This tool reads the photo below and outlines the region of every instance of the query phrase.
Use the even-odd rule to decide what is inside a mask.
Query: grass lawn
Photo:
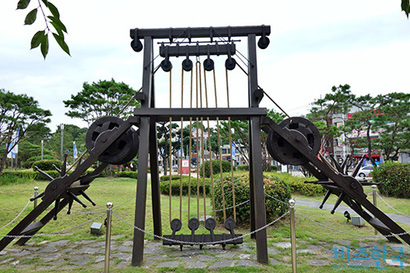
[[[39,243],[43,241],[55,241],[65,239],[75,242],[82,240],[94,240],[105,241],[105,236],[95,237],[89,234],[90,223],[83,224],[88,221],[101,222],[105,219],[106,203],[111,201],[114,205],[114,213],[129,223],[134,223],[136,180],[128,178],[97,178],[86,192],[98,206],[93,207],[86,200],[82,201],[90,206],[85,209],[76,202],[73,206],[71,215],[67,215],[64,209],[58,216],[58,220],[49,222],[40,232],[47,234],[61,231],[62,235],[47,235],[39,237],[35,237],[30,240]],[[296,211],[311,219],[342,232],[332,231],[316,224],[296,214],[296,236],[301,242],[298,248],[305,248],[309,245],[325,245],[331,250],[337,239],[350,240],[353,248],[363,242],[384,244],[388,241],[382,237],[376,238],[368,238],[363,236],[374,236],[374,229],[367,223],[362,229],[346,223],[344,216],[337,213],[332,215],[327,211],[323,211],[316,208],[309,208],[297,207]],[[38,185],[40,193],[47,187],[47,182],[33,181],[22,184],[0,185],[0,228],[15,218],[33,194],[33,187]],[[287,241],[290,236],[289,227],[289,216],[282,221],[267,229],[269,247],[274,247],[273,243]],[[316,266],[307,264],[307,260],[315,257],[311,254],[298,254],[298,272],[351,272],[353,269],[335,269],[333,265],[325,266]],[[182,210],[182,217],[183,227],[180,233],[189,234],[190,231],[187,226],[188,216],[188,198],[184,197],[181,202],[179,197],[172,197],[171,204],[171,218],[180,218],[180,206]],[[217,272],[291,272],[291,261],[277,265],[261,266],[261,268],[248,268],[234,267],[215,270]],[[113,216],[112,234],[119,241],[133,240],[133,228],[128,224]],[[161,195],[163,234],[170,234],[169,197]],[[387,202],[398,210],[408,215],[410,214],[410,201],[405,199],[399,199],[383,197]],[[153,232],[150,191],[150,186],[148,186],[146,229],[149,233]],[[204,202],[206,206],[207,214],[212,214],[211,201],[208,197],[205,201],[201,198],[199,202],[200,217],[204,215]],[[28,214],[33,205],[32,203],[14,223],[0,230],[1,235],[7,234],[22,217]],[[131,266],[120,270],[113,269],[112,272],[156,272],[149,269],[136,268]],[[191,198],[190,217],[197,217],[197,203],[196,198]],[[271,258],[281,261],[286,257],[290,257],[290,249],[280,254],[269,254]],[[207,272],[200,269],[191,270],[183,268],[177,268],[169,271],[182,272]],[[238,227],[234,232],[246,234],[250,231],[248,227]],[[307,199],[321,201],[321,197],[309,197],[294,195],[295,198]],[[377,205],[385,212],[395,212],[388,208],[380,201]],[[388,268],[382,272],[397,272],[397,268]],[[216,232],[226,232],[219,223]],[[371,272],[365,269],[354,269],[354,272]],[[83,272],[98,272],[102,270],[88,270],[84,268]],[[401,225],[405,230],[410,231],[410,225]],[[203,228],[196,233],[210,233]],[[251,238],[245,237],[244,242],[253,242]],[[11,269],[1,270],[0,272],[16,272]],[[146,235],[146,240],[153,240],[152,236]],[[410,264],[408,256],[403,260]],[[84,225],[76,228],[72,228],[82,224]],[[336,200],[328,200],[329,203]]]

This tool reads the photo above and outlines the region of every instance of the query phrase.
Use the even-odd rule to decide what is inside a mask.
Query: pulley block
[[[310,121],[304,118],[298,117],[294,117],[284,120],[277,125],[286,128],[291,137],[297,141],[310,148],[313,155],[317,155],[321,146],[321,138],[320,133],[316,126]],[[297,165],[301,165],[307,163],[308,161],[302,154],[279,135],[273,131],[269,131],[267,139],[267,145],[268,151],[274,159],[284,164]]]
[[[134,158],[138,152],[139,144],[139,140],[138,131],[135,131],[132,127],[126,131],[107,148],[99,157],[99,161],[104,162],[110,164],[123,164],[128,162]],[[97,138],[104,134],[110,134],[113,129],[119,127],[124,121],[117,117],[110,116],[106,116],[99,119],[92,123],[87,132],[86,137],[86,148],[90,153],[96,149],[101,149],[95,145]]]

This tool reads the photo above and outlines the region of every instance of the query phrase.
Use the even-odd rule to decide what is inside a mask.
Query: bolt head
[[[113,203],[111,202],[107,202],[106,206],[107,206],[108,209],[111,209],[113,207]]]
[[[289,202],[290,206],[294,206],[295,204],[295,200],[294,199],[290,199]]]
[[[36,185],[34,188],[35,192],[36,191],[39,189]]]

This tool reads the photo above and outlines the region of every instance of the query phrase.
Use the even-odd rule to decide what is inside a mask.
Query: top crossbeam
[[[247,36],[251,34],[258,36],[266,36],[270,35],[271,30],[270,26],[266,25],[258,25],[260,26],[226,27],[215,27],[187,28],[165,28],[147,29],[143,29],[135,28],[130,30],[130,37],[133,39],[141,39],[145,37],[150,37],[154,39],[164,39],[168,38],[172,42],[173,39],[182,38],[199,38],[228,37],[228,38],[235,37],[242,37]]]

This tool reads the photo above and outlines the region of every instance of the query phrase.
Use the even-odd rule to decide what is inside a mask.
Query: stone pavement
[[[144,259],[143,268],[149,268],[150,272],[166,268],[182,267],[187,268],[201,268],[209,270],[216,270],[223,267],[259,267],[262,271],[273,270],[276,264],[283,264],[291,266],[290,241],[284,241],[270,244],[268,250],[270,261],[270,266],[263,266],[256,261],[256,252],[254,240],[241,245],[228,247],[224,251],[221,246],[206,246],[201,250],[196,246],[185,246],[181,252],[178,246],[163,246],[159,241],[146,241],[144,252]],[[10,245],[4,250],[0,252],[0,269],[14,269],[20,272],[45,271],[78,271],[82,269],[95,269],[96,273],[104,270],[105,246],[104,235],[93,240],[84,240],[71,243],[67,239],[51,242],[44,241],[39,243],[30,242],[25,246]],[[297,240],[297,253],[298,264],[308,264],[314,266],[329,266],[336,268],[336,266],[347,266],[358,267],[369,266],[374,268],[394,266],[399,269],[401,264],[393,262],[391,257],[387,257],[384,263],[382,259],[352,260],[348,263],[345,255],[343,259],[336,259],[334,247],[339,251],[352,243],[346,240],[335,240],[331,242],[323,242],[307,239],[309,240]],[[132,251],[132,241],[124,241],[114,236],[112,241],[110,265],[110,269],[118,269],[130,267]],[[400,253],[392,247],[401,247],[406,257],[401,259],[405,267],[409,266],[410,247],[406,245],[397,245],[386,243],[386,249],[388,253]],[[359,243],[361,247],[377,247],[382,250],[384,246],[376,243]],[[351,256],[359,251],[352,246]],[[336,256],[340,256],[340,252]]]

